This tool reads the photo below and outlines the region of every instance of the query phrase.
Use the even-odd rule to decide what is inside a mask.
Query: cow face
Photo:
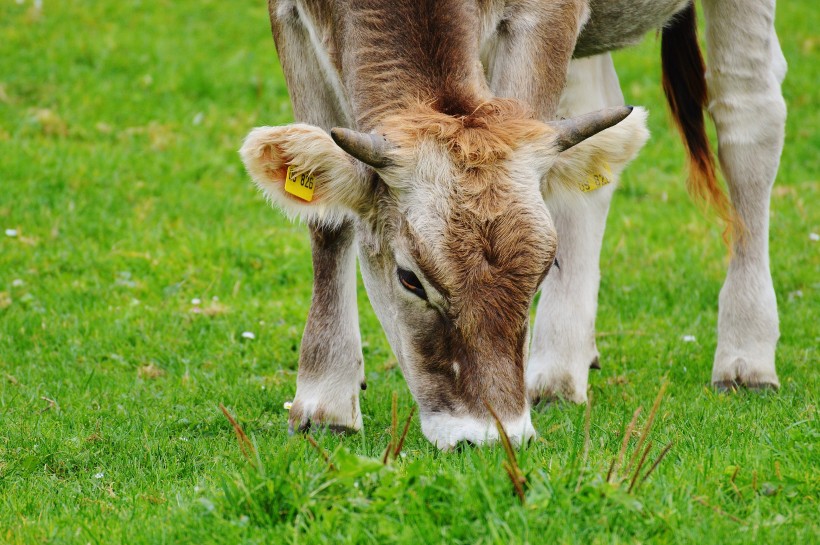
[[[497,438],[497,431],[486,406],[494,408],[512,439],[518,442],[534,435],[524,384],[530,306],[555,257],[557,237],[542,195],[549,189],[551,166],[566,174],[567,165],[555,165],[561,151],[585,137],[622,119],[629,111],[605,114],[603,126],[565,125],[552,126],[533,120],[518,104],[511,101],[493,101],[466,117],[451,117],[421,106],[384,120],[378,136],[334,129],[332,138],[319,128],[303,125],[254,129],[242,149],[243,160],[256,183],[286,211],[314,222],[337,222],[351,214],[357,221],[361,272],[371,301],[419,407],[424,435],[440,448],[450,448],[460,441],[480,443]],[[315,184],[313,199],[308,203],[282,190],[288,166],[311,173]],[[569,164],[592,163],[608,150],[593,145],[586,157],[573,157]]]

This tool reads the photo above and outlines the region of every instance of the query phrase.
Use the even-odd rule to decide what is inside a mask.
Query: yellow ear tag
[[[601,164],[601,168],[597,173],[591,174],[587,177],[586,181],[578,184],[582,192],[590,192],[609,184],[613,181],[613,175],[608,163],[604,161]]]
[[[287,170],[285,185],[285,191],[303,200],[308,202],[312,201],[316,182],[314,177],[308,173],[296,174],[294,168],[291,164]]]

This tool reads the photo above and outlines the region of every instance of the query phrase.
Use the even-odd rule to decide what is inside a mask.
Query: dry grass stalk
[[[644,475],[641,479],[637,484],[636,490],[652,473],[658,466],[662,460],[673,446],[673,442],[670,441],[664,448],[654,462],[650,468]]]
[[[656,397],[646,422],[632,456],[625,470],[625,474],[629,474],[640,453],[644,443],[650,431],[662,400],[669,383],[668,380],[664,380]]]
[[[704,497],[693,497],[694,501],[704,506],[709,508],[719,515],[723,516],[737,523],[741,524],[744,522],[737,517],[721,509],[720,507],[709,504]]]
[[[398,458],[401,452],[406,437],[409,430],[410,425],[415,412],[415,406],[413,406],[407,418],[401,435],[399,439],[393,455],[394,459]]]
[[[220,403],[219,407],[232,426],[236,435],[239,444],[240,450],[244,457],[253,465],[255,465],[256,452],[252,443],[236,420],[230,414],[223,404]]]
[[[383,465],[387,465],[389,457],[393,449],[393,445],[392,441],[389,441],[387,446],[384,451],[381,460]]]
[[[636,484],[637,479],[649,452],[653,444],[652,441],[649,441],[640,458],[640,460],[636,468],[628,489],[627,492],[631,492]]]
[[[390,439],[382,457],[382,463],[386,466],[390,455],[394,449],[396,442],[397,429],[398,425],[397,420],[397,410],[398,394],[395,390],[392,395],[391,418]]]
[[[508,460],[502,464],[509,477],[512,482],[514,489],[522,505],[525,503],[524,484],[527,482],[517,462],[516,456],[510,440],[497,414],[490,404],[484,401],[484,405],[490,413],[494,420]]]
[[[731,477],[729,482],[731,486],[737,495],[742,499],[744,499],[743,495],[735,483],[735,479],[738,474],[740,470],[740,466],[737,466]]]
[[[582,460],[575,491],[579,492],[582,483],[583,471],[586,466],[588,459],[590,444],[590,429],[591,411],[592,397],[591,392],[588,392],[588,398],[585,410],[584,431],[584,439],[582,455]]]
[[[41,396],[41,398],[40,399],[45,401],[49,404],[38,412],[43,413],[49,410],[54,409],[58,410],[59,412],[59,406],[57,402],[56,401],[45,396]]]
[[[617,473],[620,466],[623,462],[629,442],[637,422],[637,420],[642,410],[642,407],[638,407],[634,412],[631,420],[625,430],[620,449],[618,455],[613,460],[608,472],[606,480],[610,482],[610,478],[614,476],[617,481]]]
[[[310,434],[304,436],[311,446],[320,454],[327,464],[330,471],[335,471],[336,469],[330,458],[329,454],[320,446]]]

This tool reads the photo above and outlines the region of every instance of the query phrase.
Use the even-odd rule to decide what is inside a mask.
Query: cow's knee
[[[756,388],[779,387],[775,368],[775,350],[779,334],[777,304],[770,271],[768,242],[770,193],[777,173],[784,139],[786,110],[780,87],[786,67],[772,27],[773,7],[762,3],[739,4],[710,0],[705,2],[710,66],[707,75],[710,99],[709,109],[717,129],[719,159],[740,225],[739,233],[734,242],[730,266],[719,298],[718,339],[711,382],[720,389],[734,384]],[[743,41],[735,39],[742,30]]]

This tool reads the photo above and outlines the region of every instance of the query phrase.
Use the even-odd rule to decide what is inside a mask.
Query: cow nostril
[[[461,440],[456,443],[452,451],[458,453],[463,453],[470,449],[477,447],[476,443],[470,440]]]

